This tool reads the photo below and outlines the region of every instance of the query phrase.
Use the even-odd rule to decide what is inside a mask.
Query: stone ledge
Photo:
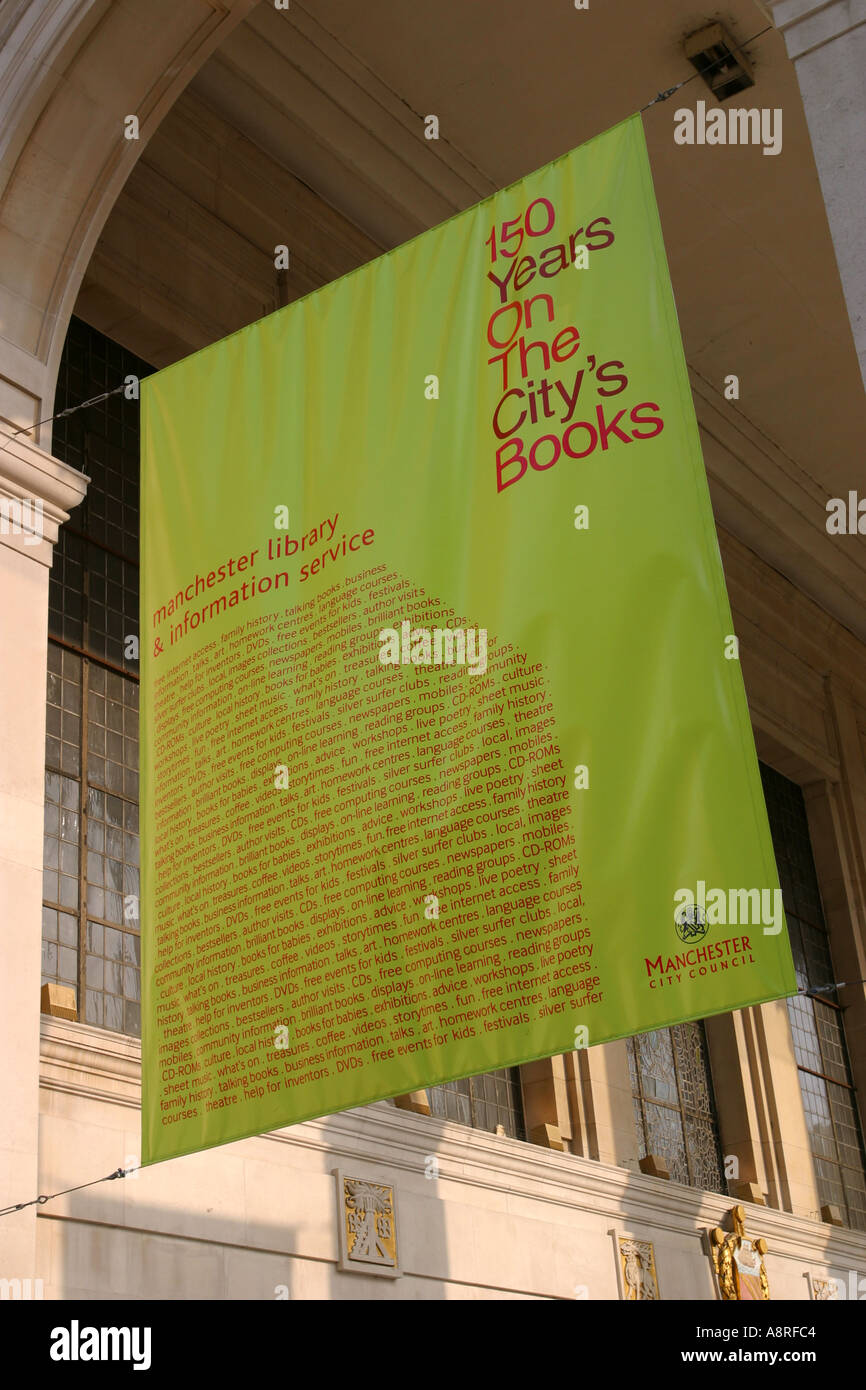
[[[794,60],[848,33],[866,23],[866,0],[797,0],[766,0],[766,4],[771,8],[775,25],[784,35],[789,57]]]
[[[60,526],[69,520],[69,514],[84,498],[90,479],[43,450],[24,434],[14,437],[4,426],[0,431],[0,499],[17,502],[29,498],[42,503],[43,536],[36,545],[24,543],[32,538],[21,535],[0,534],[0,542],[48,566],[52,560],[52,548],[57,539]]]
[[[705,1228],[718,1226],[734,1203],[732,1198],[645,1176],[626,1169],[398,1109],[386,1100],[232,1143],[234,1159],[261,1159],[260,1145],[287,1145],[343,1158],[346,1162],[371,1165],[416,1178],[424,1172],[424,1157],[435,1151],[440,1163],[440,1182],[451,1186],[496,1188],[515,1211],[523,1203],[569,1207],[575,1212],[621,1220],[626,1212],[631,1225],[647,1225],[659,1233],[697,1236]],[[41,1016],[42,1087],[71,1095],[136,1108],[140,1098],[140,1042],[87,1025]],[[835,1264],[866,1265],[866,1235],[765,1207],[748,1208],[749,1229],[768,1238],[772,1254],[814,1262],[818,1245]]]

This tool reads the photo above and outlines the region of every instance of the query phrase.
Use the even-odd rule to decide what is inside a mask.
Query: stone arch
[[[35,7],[29,0],[12,0],[0,22],[0,381],[0,416],[14,428],[31,427],[50,411],[60,354],[69,320],[87,264],[113,204],[150,137],[202,64],[254,7],[258,0],[148,0],[147,7],[134,7],[117,0],[49,0]],[[124,139],[123,120],[129,113],[138,116],[140,139]]]

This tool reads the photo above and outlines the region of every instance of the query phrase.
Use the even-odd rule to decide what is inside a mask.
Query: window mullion
[[[670,1030],[672,1059],[677,1097],[677,1107],[683,1139],[683,1147],[690,1186],[695,1186],[695,1177],[690,1150],[688,1130],[686,1124],[684,1096],[678,1059],[678,1048],[679,1036],[676,1024]]]
[[[78,932],[78,1018],[80,1023],[86,1020],[85,1000],[86,996],[87,890],[87,796],[88,774],[88,742],[89,662],[82,658],[81,667],[80,773],[79,794],[79,899]]]

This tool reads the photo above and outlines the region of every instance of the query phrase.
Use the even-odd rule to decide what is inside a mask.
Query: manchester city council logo
[[[709,929],[704,908],[696,904],[689,904],[682,907],[676,914],[675,920],[677,934],[684,943],[691,943],[703,939]]]

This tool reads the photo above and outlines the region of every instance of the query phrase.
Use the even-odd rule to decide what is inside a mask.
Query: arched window
[[[717,1125],[711,1073],[703,1023],[698,1020],[628,1038],[628,1052],[636,1125],[641,1157],[652,1154],[666,1159],[672,1180],[709,1191],[727,1193]]]
[[[42,934],[42,982],[57,982],[74,988],[79,1021],[135,1036],[140,1036],[138,705],[138,660],[132,656],[127,637],[138,632],[138,495],[139,437],[137,408],[117,395],[54,423],[54,454],[92,478],[85,500],[59,532],[50,578]],[[61,360],[55,403],[56,411],[117,387],[128,374],[148,375],[152,368],[73,317]]]

